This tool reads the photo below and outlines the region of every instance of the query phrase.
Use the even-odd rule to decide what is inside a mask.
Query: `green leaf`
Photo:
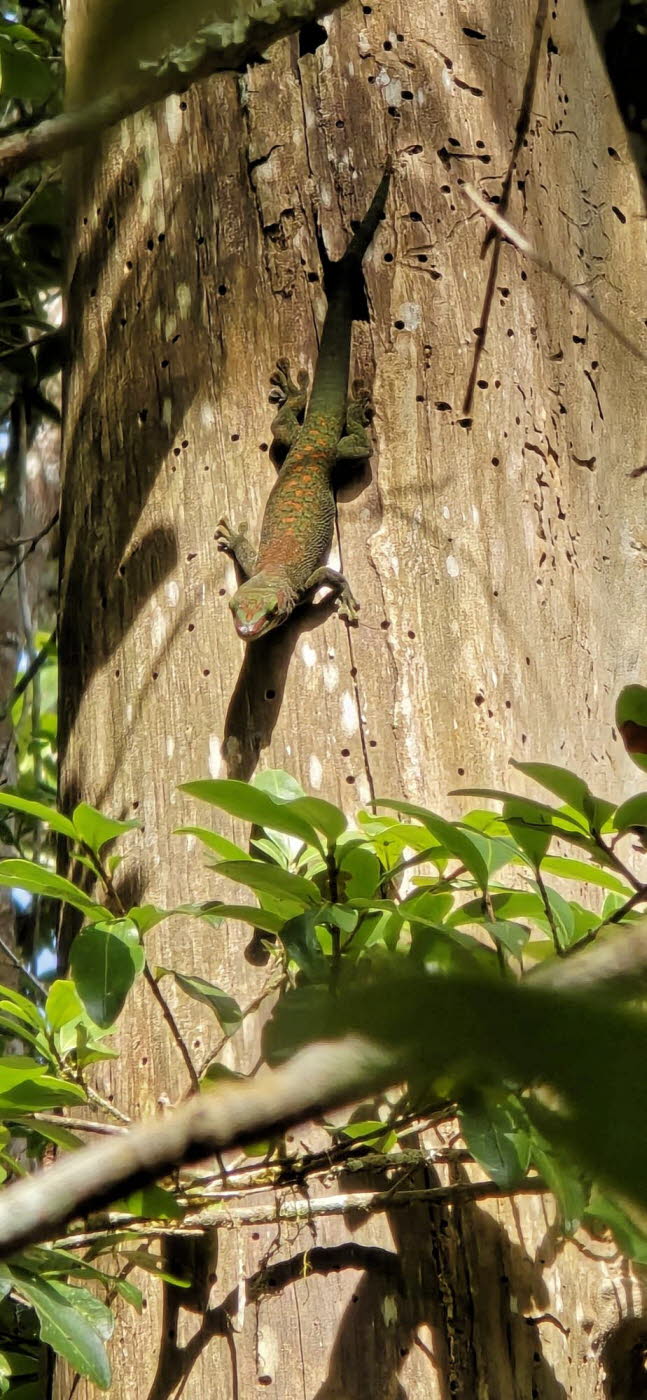
[[[600,831],[614,810],[614,804],[594,796],[586,783],[568,769],[554,765],[538,763],[525,763],[510,759],[511,766],[520,771],[559,798],[577,813],[584,817],[588,826],[593,830]]]
[[[530,1160],[530,1127],[522,1106],[516,1097],[511,1096],[499,1101],[491,1097],[475,1096],[461,1108],[460,1115],[461,1131],[468,1149],[496,1184],[505,1189],[514,1189],[524,1179]]]
[[[337,928],[342,932],[348,934],[353,932],[357,925],[359,915],[357,910],[347,905],[332,904],[326,912],[325,922]]]
[[[56,979],[51,985],[47,998],[45,1010],[48,1022],[52,1030],[57,1031],[64,1025],[80,1019],[83,1014],[83,1007],[74,983],[68,979]]]
[[[458,859],[473,876],[482,889],[487,888],[489,875],[487,864],[482,852],[481,844],[474,833],[469,834],[458,826],[447,821],[438,815],[418,805],[406,802],[397,802],[376,797],[375,802],[376,806],[383,806],[418,818],[423,824],[451,855]]]
[[[47,1110],[68,1104],[75,1105],[86,1102],[86,1095],[82,1088],[76,1084],[44,1075],[38,1079],[27,1078],[19,1083],[0,1091],[0,1116],[11,1120],[17,1115]]]
[[[523,891],[510,890],[492,893],[490,903],[491,907],[496,916],[497,921],[520,918],[530,918],[543,927],[546,923],[545,907],[539,895]],[[483,921],[483,908],[481,900],[473,899],[455,909],[448,921],[451,926]]]
[[[429,923],[435,926],[443,923],[454,907],[454,895],[448,890],[437,892],[432,888],[427,891],[422,890],[407,897],[399,906],[401,915],[405,917],[409,922]]]
[[[66,836],[73,840],[76,835],[71,821],[54,809],[42,803],[24,798],[5,789],[0,794],[0,806],[27,814],[42,822],[58,833]]]
[[[126,1210],[133,1215],[144,1219],[155,1220],[177,1220],[183,1218],[184,1211],[172,1193],[157,1185],[150,1185],[133,1192],[126,1198],[125,1205]]]
[[[175,911],[162,909],[151,904],[140,906],[132,906],[127,913],[127,917],[136,927],[140,935],[144,934],[168,917]]]
[[[287,921],[279,932],[279,937],[290,960],[294,961],[305,976],[311,981],[324,981],[328,976],[327,961],[316,934],[316,924],[322,920],[319,911],[309,911]]]
[[[332,804],[320,798],[309,796],[304,796],[290,801],[289,808],[292,814],[302,818],[324,835],[330,844],[335,843],[347,828],[347,820],[343,812]]]
[[[532,762],[521,762],[511,759],[510,765],[540,785],[581,814],[586,816],[585,807],[586,800],[591,796],[587,783],[568,769],[555,765]]]
[[[49,65],[26,48],[12,45],[7,35],[0,34],[0,93],[3,98],[14,97],[40,106],[50,97],[57,85],[57,77]]]
[[[479,965],[495,958],[493,952],[475,939],[444,927],[414,924],[412,928],[411,959],[423,965],[427,971],[446,973],[459,973],[463,972],[467,975],[477,973]]]
[[[585,862],[559,856],[550,856],[543,859],[541,867],[542,871],[559,876],[569,880],[585,882],[588,884],[601,887],[621,895],[626,899],[631,895],[632,890],[615,875]]]
[[[482,925],[489,931],[495,942],[503,947],[516,958],[521,958],[530,936],[528,928],[512,921],[503,920],[491,921],[485,918]]]
[[[66,879],[29,860],[21,859],[0,860],[0,885],[24,889],[32,893],[68,903],[88,916],[105,913],[101,906],[89,898],[76,886]]]
[[[242,1023],[242,1013],[237,1001],[217,986],[197,976],[188,976],[174,971],[173,975],[179,987],[190,997],[207,1005],[214,1013],[224,1033],[231,1037]]]
[[[56,1289],[72,1306],[78,1310],[103,1341],[109,1340],[114,1330],[114,1317],[109,1307],[87,1289],[80,1286],[67,1284],[57,1280],[55,1285]]]
[[[390,1129],[389,1125],[378,1120],[351,1121],[342,1126],[330,1123],[326,1124],[329,1131],[336,1135],[345,1137],[353,1141],[365,1141],[367,1146],[371,1151],[386,1153],[397,1147],[397,1135]]]
[[[558,1202],[566,1233],[573,1234],[582,1221],[587,1206],[588,1188],[581,1176],[573,1166],[555,1154],[548,1143],[543,1141],[534,1130],[531,1141],[531,1153],[533,1164],[545,1179],[548,1186]]]
[[[103,1030],[112,1025],[120,1013],[130,990],[143,965],[143,953],[136,938],[123,937],[123,925],[128,926],[128,921],[124,920],[108,928],[93,924],[80,932],[73,942],[70,957],[70,973],[82,1002],[93,1021]]]
[[[353,845],[348,847],[343,846],[338,849],[338,864],[344,896],[347,901],[365,898],[372,899],[379,884],[382,872],[379,861],[373,852],[364,845]]]
[[[647,688],[641,685],[635,684],[626,687],[621,691],[616,704],[616,722],[626,749],[633,762],[643,771],[647,771]]]
[[[543,860],[555,834],[554,821],[543,805],[513,798],[503,803],[503,817],[514,835],[515,842],[535,869]]]
[[[550,908],[558,937],[560,949],[567,950],[574,941],[575,925],[573,913],[569,904],[558,892],[544,885],[545,897]],[[541,893],[538,885],[532,882],[540,897]]]
[[[76,839],[84,843],[97,856],[104,845],[128,831],[141,826],[137,819],[127,820],[118,820],[108,817],[93,807],[82,802],[75,809],[73,815],[73,825]]]
[[[61,1126],[55,1125],[51,1122],[44,1122],[31,1117],[21,1118],[17,1116],[9,1119],[12,1132],[15,1136],[27,1135],[34,1133],[59,1147],[65,1151],[75,1150],[84,1145],[83,1140],[64,1126],[65,1119],[61,1118]]]
[[[214,851],[221,860],[239,860],[252,859],[251,855],[241,847],[218,833],[202,827],[187,825],[175,829],[174,834],[185,834],[194,836],[209,849]]]
[[[85,1314],[69,1300],[62,1285],[39,1278],[8,1266],[17,1292],[36,1312],[39,1321],[41,1340],[67,1360],[79,1374],[88,1378],[102,1390],[107,1390],[111,1382],[111,1372],[104,1346],[94,1326],[89,1323]]]
[[[293,775],[282,769],[270,769],[258,772],[254,775],[251,785],[257,790],[266,793],[279,802],[289,802],[300,799],[305,796],[304,790]]]
[[[180,907],[175,912],[186,912],[196,917],[204,918],[215,917],[221,922],[227,919],[243,922],[269,933],[278,933],[284,921],[284,917],[257,906],[233,905],[210,901],[202,905]]]
[[[214,1061],[207,1068],[201,1078],[201,1084],[211,1085],[226,1082],[236,1081],[241,1082],[245,1080],[246,1076],[239,1072],[233,1070],[223,1064]]]
[[[218,874],[235,882],[246,886],[257,892],[267,892],[280,898],[284,898],[304,908],[321,903],[320,893],[316,885],[303,877],[270,865],[265,861],[242,861],[220,862],[215,868]]]
[[[643,1227],[632,1219],[625,1208],[618,1202],[594,1185],[587,1208],[584,1214],[586,1220],[592,1223],[595,1232],[595,1225],[601,1223],[611,1231],[624,1256],[633,1259],[642,1266],[647,1265],[647,1236]]]
[[[42,1019],[37,1009],[31,1001],[20,993],[4,985],[0,985],[0,994],[3,1006],[7,1002],[7,1009],[11,1010],[14,1015],[36,1030],[40,1030],[42,1026]]]
[[[234,816],[267,829],[293,836],[304,843],[321,849],[320,838],[312,825],[290,811],[289,803],[278,801],[257,787],[235,780],[224,779],[220,780],[201,780],[181,785],[181,790],[201,800],[209,803]]]
[[[615,813],[614,824],[617,831],[625,831],[635,827],[643,828],[647,827],[647,793],[638,793],[618,807]]]

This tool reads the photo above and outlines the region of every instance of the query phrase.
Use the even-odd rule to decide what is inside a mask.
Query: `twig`
[[[344,0],[290,0],[282,6],[260,3],[244,18],[237,18],[235,24],[222,24],[197,32],[196,39],[204,39],[199,56],[191,67],[183,60],[179,68],[171,55],[160,63],[156,71],[99,98],[83,107],[65,112],[26,131],[15,132],[0,142],[0,173],[7,174],[38,160],[56,157],[88,141],[91,137],[144,107],[175,93],[183,93],[196,81],[216,72],[239,71],[255,60],[273,43],[338,8]]]
[[[159,988],[158,984],[147,962],[144,967],[144,977],[147,984],[158,1004],[187,1069],[193,1091],[197,1093],[199,1089],[199,1079],[186,1045],[172,1012],[167,1002]]]
[[[258,993],[243,1009],[241,1017],[241,1024],[252,1012],[256,1011],[267,997],[274,991],[279,989],[284,979],[282,971],[279,975],[273,973]],[[200,1080],[209,1066],[216,1061],[227,1043],[231,1037],[228,1035],[224,1035],[213,1050],[209,1052],[199,1067],[197,1073]]]
[[[5,718],[13,706],[34,679],[48,658],[52,647],[56,639],[56,630],[54,630],[41,649],[32,660],[24,673],[14,687],[5,707],[0,712],[0,720]]]
[[[5,239],[9,238],[20,226],[24,219],[27,212],[44,187],[48,184],[52,177],[53,173],[51,170],[43,173],[36,185],[17,212],[11,217],[1,230],[2,237]]]
[[[480,195],[473,185],[466,183],[459,186],[462,193],[475,204],[480,211],[509,242],[533,261],[546,273],[584,305],[598,322],[631,354],[644,364],[647,364],[647,353],[641,350],[595,303],[590,296],[578,287],[548,259],[542,256],[524,236],[520,233],[501,214],[498,209]]]
[[[59,515],[58,510],[48,523],[37,534],[32,537],[29,545],[19,559],[16,560],[4,579],[0,588],[0,596],[1,596],[11,579],[22,566],[31,553],[33,553],[38,543],[45,537],[58,521]]]
[[[500,1187],[492,1181],[462,1182],[440,1187],[396,1190],[392,1187],[382,1192],[350,1192],[318,1198],[289,1198],[259,1206],[212,1206],[187,1214],[179,1226],[143,1226],[137,1233],[148,1238],[164,1238],[200,1234],[206,1230],[300,1221],[337,1216],[352,1211],[368,1214],[380,1213],[415,1203],[459,1204],[486,1199],[505,1199],[522,1194],[549,1194],[549,1189],[543,1178],[535,1174],[510,1188]],[[106,1233],[104,1229],[63,1237],[55,1242],[58,1247],[69,1249],[91,1246],[96,1236]],[[109,1227],[116,1229],[132,1223],[132,1218],[110,1213]]]
[[[11,963],[16,967],[30,984],[41,999],[46,999],[47,995],[47,989],[44,985],[36,976],[32,974],[2,937],[0,937],[0,949]]]
[[[34,1121],[48,1123],[75,1131],[112,1136],[117,1135],[123,1135],[127,1130],[127,1126],[121,1126],[59,1114],[38,1111],[23,1118],[12,1118],[11,1122],[29,1123]]]
[[[131,1127],[132,1121],[125,1112],[118,1108],[103,1097],[91,1085],[84,1085],[85,1090],[90,1100],[106,1112],[111,1114],[122,1123],[128,1127]]]

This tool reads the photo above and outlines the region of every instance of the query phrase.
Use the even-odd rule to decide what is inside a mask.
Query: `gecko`
[[[366,460],[372,453],[366,429],[373,414],[370,394],[359,379],[354,381],[350,397],[348,391],[352,328],[358,285],[362,286],[361,264],[384,210],[393,166],[389,159],[368,211],[354,233],[342,258],[329,266],[326,284],[328,303],[309,403],[307,371],[300,370],[294,383],[287,358],[279,359],[271,378],[281,407],[272,424],[273,443],[288,450],[265,507],[258,552],[254,551],[243,524],[235,531],[225,516],[219,520],[216,533],[217,546],[234,557],[245,579],[229,602],[237,634],[248,642],[281,625],[298,605],[324,584],[339,598],[339,614],[355,622],[359,606],[343,574],[323,563],[332,543],[336,510],[333,477],[336,464]]]

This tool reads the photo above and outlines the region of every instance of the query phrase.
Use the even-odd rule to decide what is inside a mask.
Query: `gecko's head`
[[[294,591],[286,581],[266,573],[258,573],[240,586],[230,601],[229,605],[232,612],[236,631],[243,640],[249,641],[257,639],[284,622],[292,611],[296,600]]]

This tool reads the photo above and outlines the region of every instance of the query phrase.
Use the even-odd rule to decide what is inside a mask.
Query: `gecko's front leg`
[[[328,586],[339,599],[338,613],[347,619],[349,623],[357,622],[360,605],[353,595],[347,580],[343,574],[328,565],[323,565],[315,570],[306,583],[304,593],[308,595],[321,586]]]
[[[290,375],[290,362],[286,357],[277,361],[276,369],[269,378],[278,391],[277,397],[281,406],[271,425],[273,444],[285,449],[292,447],[301,429],[307,401],[307,389],[309,377],[306,370],[300,370],[297,375],[297,384],[293,382]]]
[[[219,550],[229,553],[236,561],[245,577],[249,578],[255,573],[256,553],[247,536],[247,525],[243,521],[236,532],[225,517],[221,517],[217,524],[215,536]]]

